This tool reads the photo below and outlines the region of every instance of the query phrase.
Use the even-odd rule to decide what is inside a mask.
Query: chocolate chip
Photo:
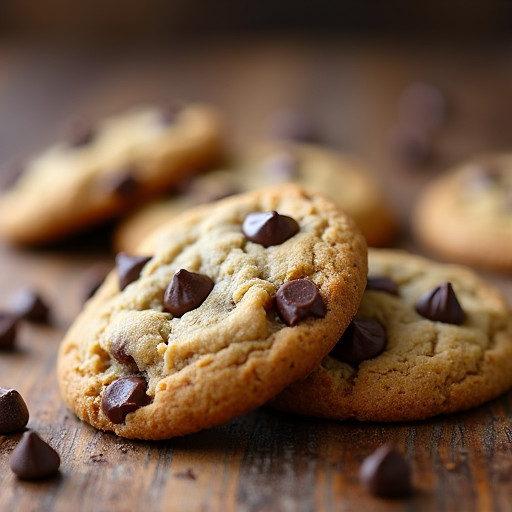
[[[121,197],[126,198],[132,196],[139,188],[139,183],[134,176],[134,166],[126,166],[119,169],[105,180],[103,184],[105,190],[110,193],[115,194]]]
[[[24,287],[19,290],[12,298],[10,303],[12,311],[21,318],[31,321],[43,323],[48,321],[49,313],[49,308],[37,291],[31,287]]]
[[[263,164],[263,169],[267,177],[273,182],[285,182],[295,180],[298,176],[298,163],[296,158],[291,153],[277,153],[267,158]]]
[[[385,276],[378,276],[374,277],[368,277],[367,282],[366,289],[369,290],[382,291],[394,295],[398,295],[398,287],[395,281],[389,277]]]
[[[380,322],[375,319],[366,319],[364,320],[355,320],[351,322],[333,349],[331,350],[330,355],[336,359],[356,367],[363,361],[373,358],[382,353],[386,346],[387,340],[387,336],[385,328]]]
[[[369,456],[365,458],[360,468],[359,476],[361,482],[369,492],[379,497],[394,498],[403,497],[407,495],[412,491],[411,472],[410,465],[390,442],[381,446],[373,453]]]
[[[134,359],[131,355],[127,353],[127,346],[126,339],[120,337],[112,340],[110,348],[110,351],[113,357],[118,361],[135,369],[137,368],[136,363]]]
[[[327,311],[322,299],[315,284],[307,279],[295,279],[280,286],[276,294],[276,306],[279,314],[285,323],[290,326],[296,325],[299,321],[309,316],[313,316],[323,318]]]
[[[286,109],[275,113],[270,120],[268,130],[271,137],[276,139],[293,141],[298,142],[307,142],[311,143],[320,142],[321,138],[311,120],[302,113],[298,111],[290,109]]]
[[[11,470],[19,477],[23,479],[39,479],[50,476],[56,473],[60,466],[60,458],[58,454],[49,444],[44,441],[34,432],[30,431],[24,433],[19,443],[13,452],[10,462]]]
[[[267,247],[280,244],[292,237],[299,231],[299,225],[294,219],[288,216],[278,214],[275,210],[270,212],[257,212],[249,214],[245,219],[242,228],[244,234],[248,240],[255,242]]]
[[[5,350],[13,348],[16,340],[17,329],[19,320],[18,316],[12,313],[0,312],[0,350]]]
[[[465,314],[461,307],[450,282],[445,282],[420,296],[416,304],[416,311],[425,318],[435,321],[439,321],[447,323],[459,325],[465,320]]]
[[[29,418],[29,412],[26,404],[19,392],[13,389],[8,389],[0,388],[0,435],[4,435],[23,430],[27,423]]]
[[[151,257],[129,255],[123,252],[121,252],[116,255],[116,262],[120,288],[122,291],[131,283],[138,279],[142,270],[145,265],[151,258]]]
[[[146,393],[147,387],[145,381],[137,377],[121,378],[111,383],[107,388],[103,397],[101,406],[103,411],[112,423],[119,424],[124,422],[127,414],[133,412],[139,408],[150,403],[151,399]]]
[[[72,148],[77,148],[82,147],[89,144],[94,139],[95,135],[95,129],[92,123],[84,120],[80,120],[75,122],[71,128],[68,134],[67,139],[68,146]]]
[[[213,288],[214,282],[207,275],[187,271],[181,268],[173,277],[172,281],[167,288],[164,295],[164,309],[169,312],[175,317],[180,317],[187,312],[197,308],[207,297]]]

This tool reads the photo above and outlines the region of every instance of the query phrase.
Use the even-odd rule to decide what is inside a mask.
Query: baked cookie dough
[[[223,121],[215,108],[191,103],[171,112],[149,106],[138,106],[116,116],[105,119],[96,126],[83,126],[70,133],[69,139],[50,148],[27,164],[21,176],[0,199],[0,235],[11,243],[28,245],[50,242],[117,215],[167,190],[185,177],[217,162],[222,152],[224,133]]]
[[[224,422],[264,403],[293,381],[309,374],[333,346],[356,312],[365,287],[367,272],[367,253],[365,240],[351,219],[323,196],[291,184],[239,195],[193,209],[171,220],[143,242],[136,255],[119,254],[117,260],[118,274],[113,270],[71,327],[61,345],[58,361],[58,378],[62,395],[69,407],[82,419],[96,427],[128,438],[161,439],[189,433]]]
[[[352,217],[365,236],[370,246],[385,246],[396,233],[396,224],[390,209],[380,189],[364,166],[357,160],[335,151],[318,146],[288,142],[266,142],[256,146],[242,154],[227,167],[214,172],[197,176],[187,193],[153,203],[128,216],[119,226],[115,234],[114,246],[119,250],[131,252],[146,233],[169,218],[194,205],[234,193],[252,190],[287,182],[295,182],[307,188],[327,195]]]
[[[419,243],[436,255],[451,261],[498,270],[508,271],[512,270],[512,154],[497,154],[473,159],[448,172],[435,180],[423,190],[418,199],[413,215],[412,224],[413,232]]]
[[[308,415],[342,420],[352,418],[367,421],[401,421],[418,420],[440,414],[463,410],[481,404],[512,387],[512,327],[509,309],[501,295],[469,269],[459,266],[435,263],[424,258],[399,251],[374,249],[369,251],[369,270],[368,285],[355,319],[335,347],[309,377],[293,384],[271,401],[271,406],[284,410]]]

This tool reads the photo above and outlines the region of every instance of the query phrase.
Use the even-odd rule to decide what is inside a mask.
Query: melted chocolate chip
[[[285,323],[290,326],[294,326],[301,320],[309,316],[324,317],[327,311],[322,299],[315,284],[307,279],[296,279],[283,284],[278,290],[276,294],[276,306],[279,314]]]
[[[418,300],[416,304],[416,311],[425,318],[435,321],[439,321],[447,323],[459,325],[465,320],[465,314],[461,307],[450,282],[445,282],[435,288],[423,294]]]
[[[214,286],[214,282],[206,275],[187,271],[181,268],[173,277],[172,281],[167,288],[164,295],[164,309],[169,312],[175,317],[180,317],[187,312],[197,308],[207,298]]]
[[[0,435],[4,435],[23,430],[27,423],[29,418],[29,412],[25,402],[19,392],[13,389],[6,389],[0,388]]]
[[[150,403],[151,399],[146,393],[147,387],[145,381],[137,377],[121,378],[111,383],[107,388],[103,397],[101,406],[103,411],[112,423],[119,424],[124,422],[127,414],[133,412],[139,408]]]
[[[270,212],[257,212],[249,214],[245,219],[243,225],[242,230],[247,239],[253,242],[259,243],[265,247],[281,244],[296,234],[299,230],[299,225],[294,219],[288,216],[278,214],[275,210]]]
[[[127,351],[127,346],[126,340],[120,337],[112,340],[110,348],[110,351],[113,357],[118,361],[135,369],[137,368],[136,363],[134,359]]]
[[[17,329],[19,320],[18,316],[10,313],[0,312],[0,350],[5,350],[13,348],[16,340]]]
[[[139,188],[139,183],[134,176],[134,167],[130,166],[126,166],[118,170],[104,182],[104,187],[107,192],[112,193],[124,198],[132,196]]]
[[[298,163],[296,158],[290,153],[276,153],[265,160],[263,167],[266,176],[273,182],[277,182],[277,183],[290,181],[296,179],[298,176]]]
[[[75,122],[67,136],[67,142],[69,147],[73,148],[77,148],[82,147],[91,143],[95,136],[95,129],[92,123],[84,120],[79,121]]]
[[[26,287],[21,289],[15,294],[11,300],[11,308],[13,312],[21,318],[31,321],[44,323],[48,321],[49,313],[49,308],[36,290],[30,287]]]
[[[116,262],[120,288],[122,291],[131,283],[138,279],[142,270],[145,265],[151,258],[151,257],[129,255],[123,252],[119,252],[116,257]]]
[[[361,466],[359,474],[361,482],[369,492],[379,497],[396,498],[405,496],[412,491],[411,472],[410,465],[392,444],[388,443],[379,447],[373,454],[365,458]]]
[[[380,322],[375,319],[366,319],[364,320],[355,320],[351,322],[333,349],[331,350],[330,355],[336,359],[356,367],[363,361],[373,358],[382,353],[385,348],[387,341],[387,335],[384,327]]]
[[[19,443],[13,452],[10,462],[11,470],[19,477],[25,479],[39,479],[50,476],[56,473],[60,466],[60,458],[57,452],[48,444],[39,437],[35,432],[30,431],[24,433]]]
[[[369,290],[382,291],[394,295],[398,295],[398,287],[395,281],[390,278],[386,276],[378,276],[374,277],[368,277],[367,282],[366,289]]]

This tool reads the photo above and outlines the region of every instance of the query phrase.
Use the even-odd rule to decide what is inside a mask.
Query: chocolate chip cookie
[[[451,261],[488,268],[507,271],[512,270],[512,157],[506,153],[477,158],[463,164],[433,181],[419,196],[414,212],[412,226],[414,234],[420,244],[437,255]]]
[[[463,410],[481,404],[512,387],[512,324],[509,309],[501,295],[469,269],[459,266],[435,263],[421,257],[398,251],[373,249],[369,251],[369,271],[368,284],[357,315],[330,353],[309,377],[291,385],[271,402],[272,406],[286,411],[341,420],[351,418],[368,421],[402,421],[417,420],[440,414]]]
[[[62,395],[69,406],[79,417],[96,427],[128,438],[161,439],[184,434],[219,424],[262,404],[295,380],[306,376],[331,349],[356,312],[366,284],[367,261],[365,240],[351,219],[326,198],[296,185],[288,184],[235,196],[193,209],[172,219],[143,242],[137,254],[119,254],[116,268],[88,303],[63,340],[58,358],[58,377]]]
[[[105,119],[95,126],[83,125],[76,127],[67,140],[55,145],[27,164],[21,176],[0,199],[0,235],[12,243],[30,245],[50,242],[112,217],[165,191],[182,179],[216,162],[221,154],[224,130],[220,113],[208,106],[190,104],[170,112],[147,106],[135,107],[119,115]]]
[[[196,204],[202,203],[235,193],[252,190],[281,183],[294,182],[329,196],[354,219],[366,238],[369,246],[385,246],[396,233],[396,224],[390,209],[381,190],[365,167],[355,159],[341,153],[318,146],[288,142],[266,142],[249,149],[231,162],[227,167],[214,172],[197,176],[186,193],[150,205],[131,215],[121,223],[115,235],[115,246],[118,250],[129,251],[134,250],[141,238],[150,230],[174,215]]]

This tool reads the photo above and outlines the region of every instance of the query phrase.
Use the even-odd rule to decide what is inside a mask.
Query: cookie
[[[512,270],[512,156],[508,154],[497,154],[478,158],[463,164],[436,179],[421,192],[413,212],[412,223],[413,234],[421,245],[436,255],[450,261],[498,270],[507,271]]]
[[[485,282],[470,269],[460,266],[435,263],[422,257],[398,251],[373,249],[369,251],[369,271],[368,284],[356,317],[334,348],[309,377],[291,385],[271,402],[272,406],[283,410],[309,415],[342,420],[352,418],[367,421],[410,421],[462,410],[484,403],[502,393],[512,386],[510,363],[512,359],[512,326],[510,312],[500,293]]]
[[[58,378],[62,395],[69,407],[82,419],[96,427],[128,438],[161,439],[189,433],[221,423],[261,405],[293,381],[309,374],[336,342],[357,310],[366,283],[367,263],[365,240],[351,219],[323,196],[291,184],[238,195],[193,209],[172,219],[143,242],[136,255],[118,254],[118,275],[113,271],[85,307],[62,341],[58,361]]]
[[[188,192],[150,205],[134,213],[121,223],[115,234],[114,246],[119,250],[132,251],[146,233],[170,217],[196,204],[217,198],[230,193],[253,190],[281,183],[294,182],[329,196],[354,219],[366,238],[369,246],[384,246],[396,235],[396,224],[390,209],[380,189],[364,166],[357,160],[335,151],[318,146],[288,142],[268,142],[259,144],[238,157],[227,167],[205,175],[197,176]]]
[[[171,112],[148,106],[135,107],[119,115],[105,119],[96,126],[84,125],[71,132],[68,140],[55,145],[27,164],[22,175],[0,199],[0,234],[11,243],[28,245],[50,242],[117,215],[136,205],[164,192],[182,179],[218,161],[222,148],[224,129],[220,114],[209,106],[191,104]]]

